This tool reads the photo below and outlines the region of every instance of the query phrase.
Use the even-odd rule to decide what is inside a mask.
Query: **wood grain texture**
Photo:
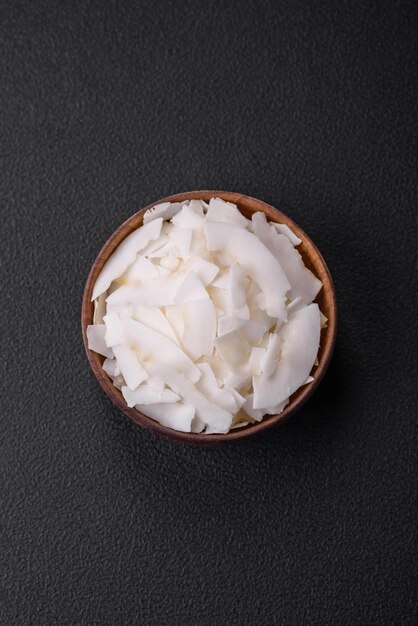
[[[203,445],[213,445],[255,435],[285,421],[302,407],[318,386],[324,375],[329,364],[335,344],[337,328],[337,309],[335,291],[330,273],[321,254],[315,245],[302,229],[285,214],[260,200],[234,192],[214,190],[199,190],[178,194],[157,200],[132,216],[120,226],[106,242],[93,264],[85,286],[82,304],[82,330],[85,349],[90,365],[100,385],[111,400],[134,422],[161,436],[189,443]],[[93,323],[94,304],[91,300],[94,284],[104,264],[117,247],[126,237],[143,223],[143,216],[146,210],[162,202],[175,202],[193,199],[202,199],[207,201],[215,196],[236,204],[242,213],[249,219],[256,210],[264,212],[268,220],[287,224],[303,242],[297,247],[305,264],[322,282],[323,286],[315,300],[323,313],[328,319],[327,328],[322,329],[320,349],[318,355],[319,365],[312,370],[313,382],[300,388],[291,396],[289,404],[282,413],[265,417],[261,422],[223,434],[207,434],[184,433],[165,427],[133,408],[128,408],[121,393],[114,385],[102,368],[104,357],[89,349],[87,339],[87,326]]]

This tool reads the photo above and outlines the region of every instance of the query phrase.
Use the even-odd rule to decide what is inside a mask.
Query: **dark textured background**
[[[405,2],[256,2],[135,2],[2,1],[0,33],[1,327],[0,366],[1,385],[0,458],[1,493],[0,618],[1,625],[128,624],[163,625],[405,625],[417,623],[415,533],[417,368],[412,350],[416,332],[416,289],[411,291],[417,230],[417,184],[413,137],[417,79],[414,61],[415,10]],[[79,319],[83,286],[93,259],[110,233],[134,211],[166,194],[199,188],[229,189],[259,197],[287,211],[312,237],[323,252],[335,280],[340,309],[339,335],[332,365],[320,389],[302,411],[286,425],[256,439],[213,449],[200,449],[160,440],[137,427],[110,405],[91,373],[83,350]]]

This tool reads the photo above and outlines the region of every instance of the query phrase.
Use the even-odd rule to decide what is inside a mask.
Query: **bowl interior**
[[[94,262],[88,277],[84,291],[82,307],[82,333],[87,356],[94,373],[104,391],[116,405],[136,423],[162,436],[196,444],[209,445],[242,438],[258,433],[286,420],[303,405],[317,387],[325,372],[331,357],[335,341],[337,316],[335,292],[329,271],[319,251],[302,229],[283,213],[262,201],[241,194],[230,192],[205,190],[181,193],[154,202],[132,216],[118,228],[105,244]],[[94,284],[105,262],[125,237],[142,224],[144,212],[158,203],[182,201],[189,199],[199,199],[208,200],[214,196],[236,204],[242,213],[249,219],[255,211],[263,211],[269,221],[275,221],[288,225],[303,242],[297,247],[305,264],[322,282],[323,286],[315,300],[318,304],[321,311],[328,319],[327,327],[321,331],[321,343],[318,355],[319,365],[312,370],[313,382],[300,388],[291,396],[289,404],[281,414],[266,417],[260,422],[222,434],[210,435],[180,432],[163,426],[133,408],[128,408],[122,395],[102,369],[103,357],[88,349],[86,331],[88,325],[93,323],[94,306],[91,297]]]

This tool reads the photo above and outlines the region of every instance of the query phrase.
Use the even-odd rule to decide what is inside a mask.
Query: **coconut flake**
[[[144,224],[146,224],[159,218],[161,218],[164,220],[169,220],[181,210],[185,203],[175,203],[165,202],[156,205],[146,211],[145,211],[143,220]]]
[[[280,403],[272,407],[267,408],[266,410],[266,414],[270,415],[274,415],[279,414],[282,412],[289,402],[289,398],[286,399]]]
[[[269,339],[267,349],[265,353],[260,362],[261,372],[265,377],[269,377],[276,369],[280,354],[282,345],[282,338],[279,334],[273,333],[269,333]]]
[[[209,399],[219,388],[218,384],[212,369],[208,363],[204,362],[197,365],[201,373],[201,377],[197,383],[196,382],[196,387]]]
[[[194,272],[190,271],[175,294],[174,298],[174,303],[179,304],[183,304],[192,301],[209,299],[209,295],[205,288]]]
[[[249,394],[247,397],[242,409],[248,415],[256,421],[259,422],[262,420],[265,414],[265,409],[255,409],[253,405],[254,398],[253,394]]]
[[[164,382],[162,380],[155,376],[150,376],[145,382],[144,384],[150,387],[154,390],[160,392],[164,390],[165,386]]]
[[[96,325],[103,324],[103,318],[106,313],[106,302],[107,292],[103,292],[94,302],[94,306],[93,323]]]
[[[137,321],[142,323],[174,342],[174,343],[179,344],[178,339],[172,327],[166,317],[158,307],[154,307],[138,305],[133,306],[133,318]]]
[[[225,250],[246,270],[248,274],[259,286],[265,297],[267,314],[286,321],[285,297],[290,285],[280,265],[271,253],[256,236],[243,229],[231,224],[224,224],[217,222],[206,222],[204,228],[209,250]]]
[[[296,236],[290,228],[286,225],[273,222],[271,222],[272,225],[279,234],[282,234],[288,237],[288,238],[294,246],[298,246],[303,241],[298,237]]]
[[[211,287],[215,287],[221,289],[227,290],[230,286],[229,269],[227,270],[220,271],[216,279],[212,281]]]
[[[252,376],[247,370],[240,369],[232,373],[231,373],[222,380],[227,387],[242,391],[243,393],[247,391],[248,387],[251,382]]]
[[[203,223],[203,207],[200,201],[196,200],[192,200],[188,206],[184,206],[180,212],[172,219],[172,223],[179,229],[187,228],[191,228],[193,230],[198,230],[202,229]]]
[[[267,330],[267,326],[251,320],[243,319],[238,318],[226,315],[222,315],[218,320],[218,336],[221,336],[231,331],[235,330],[251,345],[258,345],[262,342],[263,337]]]
[[[286,236],[281,234],[278,234],[274,226],[268,224],[264,213],[256,212],[252,217],[254,232],[275,257],[282,268],[290,284],[290,292],[289,296],[292,301],[295,298],[300,297],[304,304],[308,304],[312,302],[323,285],[304,264],[301,256]]]
[[[253,376],[254,408],[259,409],[277,404],[286,399],[300,387],[309,375],[312,368],[319,348],[320,330],[320,320],[318,304],[312,304],[294,312],[289,321],[282,329],[278,336],[281,340],[281,357],[274,373],[270,375]]]
[[[217,380],[219,385],[223,384],[227,377],[231,375],[231,371],[224,361],[220,358],[216,350],[211,357],[203,357],[200,361],[203,363],[208,363],[210,366]]]
[[[234,396],[230,390],[224,388],[222,389],[217,389],[213,394],[210,399],[214,403],[232,415],[236,413],[239,407],[237,402]]]
[[[146,282],[140,285],[123,285],[113,292],[107,299],[107,305],[120,305],[133,304],[153,307],[166,306],[174,304],[174,298],[185,278],[185,274],[180,272],[176,274]]]
[[[206,431],[223,433],[228,431],[232,422],[232,415],[207,399],[184,375],[178,373],[175,368],[161,363],[155,367],[154,373],[164,380],[165,383],[176,393],[180,396],[185,403],[194,406],[197,417],[203,420],[208,425]]]
[[[122,283],[126,284],[129,283],[141,282],[161,277],[161,269],[143,256],[137,255],[135,260],[128,268],[122,276]]]
[[[191,425],[196,411],[192,405],[178,402],[177,403],[165,404],[143,405],[139,404],[135,407],[142,413],[158,422],[162,425],[181,432],[191,432]]]
[[[148,385],[140,385],[134,390],[132,390],[127,386],[122,387],[121,392],[126,401],[127,406],[131,408],[138,404],[146,405],[162,403],[172,403],[179,400],[179,396],[167,388],[161,391],[157,391]]]
[[[138,353],[142,362],[147,362],[151,365],[158,362],[169,363],[189,377],[192,382],[196,382],[200,377],[200,371],[190,358],[173,342],[163,335],[157,332],[145,325],[135,320],[123,320],[122,324],[126,339],[135,349]]]
[[[208,287],[208,293],[215,307],[218,318],[219,317],[225,314],[229,313],[230,301],[229,295],[227,291],[223,289],[219,289]]]
[[[266,349],[259,347],[252,347],[249,359],[248,367],[248,371],[254,375],[260,375],[262,372],[261,363],[266,354]]]
[[[171,252],[166,256],[161,258],[159,262],[161,267],[165,268],[171,272],[175,271],[178,267],[180,263],[180,259],[177,257]]]
[[[205,300],[190,301],[183,304],[182,309],[184,324],[184,332],[182,336],[182,344],[189,355],[195,360],[199,359],[202,355],[209,356],[212,354],[216,332],[216,313],[213,304],[209,298]]]
[[[192,420],[191,427],[191,432],[194,433],[200,433],[204,430],[206,426],[205,422],[201,420],[195,416]]]
[[[103,364],[103,369],[111,378],[115,378],[121,374],[121,372],[117,362],[115,358],[106,358]]]
[[[105,338],[106,328],[104,324],[88,325],[87,328],[87,335],[88,345],[89,349],[94,351],[106,357],[113,358],[113,353],[111,349],[106,345]]]
[[[213,282],[215,278],[219,272],[219,268],[214,264],[198,256],[195,256],[189,259],[184,269],[187,271],[193,271],[193,272],[205,287]]]
[[[215,339],[215,343],[217,351],[221,357],[232,370],[239,368],[241,364],[245,362],[249,355],[251,350],[250,344],[240,335],[238,331],[231,331]]]
[[[169,238],[166,234],[162,233],[161,236],[154,241],[151,241],[141,252],[142,256],[146,258],[151,257],[162,248],[166,246],[169,242]],[[171,249],[169,246],[168,248],[170,251]]]
[[[122,275],[129,265],[135,261],[137,253],[143,249],[149,242],[158,238],[160,234],[162,225],[162,219],[160,218],[134,231],[123,240],[109,258],[105,264],[96,280],[93,291],[92,300],[98,298],[102,293],[108,289],[112,281]]]
[[[134,390],[148,377],[147,373],[141,365],[138,360],[136,353],[125,345],[113,346],[113,352],[124,379],[129,389]]]
[[[217,198],[212,198],[209,203],[209,206],[206,215],[206,219],[209,221],[231,223],[241,227],[245,228],[249,222],[238,209],[235,204],[229,203]]]
[[[229,286],[231,299],[232,309],[240,309],[246,305],[246,296],[245,289],[246,271],[240,266],[235,264],[231,266],[229,274],[230,283]]]
[[[125,382],[122,375],[119,375],[113,379],[113,384],[117,389],[121,390],[122,386],[126,383]]]
[[[178,340],[181,342],[183,338],[185,330],[185,327],[183,314],[183,310],[181,306],[174,305],[165,307],[165,314],[168,321],[173,329]]]
[[[169,235],[169,238],[166,244],[149,255],[150,258],[163,258],[169,255],[173,255],[184,259],[188,259],[190,255],[190,248],[192,236],[192,229],[182,229],[180,230],[172,230]]]
[[[121,319],[118,314],[110,313],[104,316],[105,328],[106,326],[105,340],[106,344],[109,348],[118,345],[122,344],[124,340],[122,327],[121,323]]]

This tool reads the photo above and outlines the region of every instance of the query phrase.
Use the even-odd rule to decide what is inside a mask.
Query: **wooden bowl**
[[[154,202],[135,214],[122,224],[107,241],[94,262],[89,274],[84,292],[82,304],[82,331],[85,348],[90,365],[101,386],[110,399],[134,422],[164,437],[194,444],[211,445],[239,439],[255,435],[284,422],[302,406],[318,386],[329,364],[335,343],[337,326],[337,312],[335,292],[331,276],[323,258],[314,244],[298,225],[280,211],[257,199],[237,193],[206,190],[181,193]],[[282,413],[266,417],[260,422],[239,429],[235,429],[225,434],[203,434],[185,433],[168,428],[141,413],[136,408],[128,408],[122,395],[102,368],[104,357],[92,351],[88,347],[86,332],[88,325],[93,323],[94,306],[91,300],[93,287],[98,275],[106,261],[123,239],[142,224],[144,212],[155,205],[164,202],[176,202],[191,199],[202,199],[207,201],[213,197],[218,197],[237,205],[241,212],[248,218],[256,211],[264,212],[268,220],[287,224],[303,242],[298,247],[306,266],[322,281],[323,286],[316,299],[321,311],[328,319],[327,327],[321,331],[321,344],[318,356],[319,365],[313,369],[314,382],[303,386],[292,395],[289,403]]]

